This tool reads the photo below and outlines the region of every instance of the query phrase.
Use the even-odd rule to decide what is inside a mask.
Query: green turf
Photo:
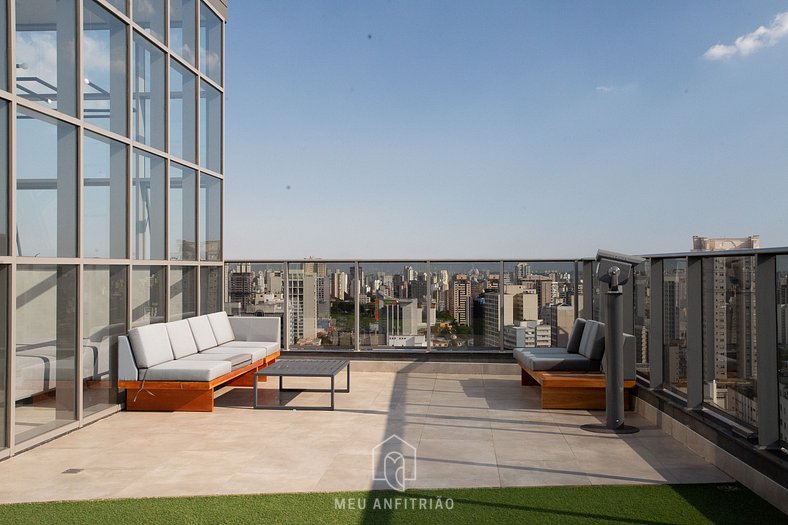
[[[232,523],[295,524],[384,523],[489,523],[493,524],[514,523],[602,523],[663,524],[715,523],[775,525],[788,522],[788,518],[766,502],[738,484],[706,485],[600,486],[478,489],[410,490],[403,494],[392,492],[356,492],[139,499],[0,505],[0,523],[73,524]],[[397,498],[419,505],[419,498],[426,498],[425,505],[434,509],[375,509],[376,501],[382,508],[387,500],[395,504]],[[337,501],[366,502],[366,509],[336,509]],[[439,495],[444,506],[452,499],[453,509],[436,509]]]

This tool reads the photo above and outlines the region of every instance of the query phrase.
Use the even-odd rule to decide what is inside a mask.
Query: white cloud
[[[703,57],[709,60],[715,60],[726,59],[736,55],[747,56],[764,47],[769,47],[774,45],[780,40],[788,35],[788,12],[784,12],[777,15],[768,27],[760,26],[755,31],[739,37],[730,45],[717,44],[711,47],[704,53]]]
[[[596,86],[595,90],[601,92],[605,92],[605,93],[609,92],[613,90],[613,87],[609,86],[601,85],[597,86]]]

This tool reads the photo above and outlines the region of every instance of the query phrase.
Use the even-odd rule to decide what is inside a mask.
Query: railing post
[[[579,301],[579,278],[580,280],[578,264],[579,266],[579,261],[575,260],[573,264],[574,271],[573,272],[573,302],[574,318],[577,319],[580,313],[578,299]]]
[[[505,266],[504,261],[500,261],[499,284],[499,351],[503,352],[504,348],[504,342],[503,338],[505,309],[504,298],[504,268]]]
[[[703,286],[702,257],[687,257],[687,408],[692,409],[701,409],[703,404],[703,324]]]
[[[290,351],[291,329],[291,324],[289,302],[289,263],[286,261],[282,263],[283,267],[283,306],[284,310],[283,314],[284,332],[285,336],[284,347],[285,351]]]
[[[772,254],[757,254],[756,259],[756,306],[757,324],[756,328],[757,354],[757,398],[758,444],[762,447],[775,447],[780,440],[779,423],[779,387],[776,366],[778,362],[777,349],[777,305],[776,282],[776,256]]]
[[[650,388],[655,389],[662,389],[664,381],[663,348],[663,322],[664,313],[663,304],[664,300],[663,289],[664,276],[663,271],[663,260],[659,258],[652,258],[650,271],[651,293],[651,317],[649,329],[648,351],[649,359],[649,372]]]
[[[359,280],[360,274],[359,272],[360,268],[359,261],[354,261],[355,268],[354,291],[354,311],[355,315],[354,328],[354,350],[358,352],[360,349],[360,302],[359,298],[360,292],[360,285]]]
[[[427,271],[426,303],[426,338],[427,350],[429,353],[432,349],[431,328],[431,313],[432,291],[432,278],[431,265],[430,260],[426,261]],[[437,314],[437,303],[436,305],[436,316]]]

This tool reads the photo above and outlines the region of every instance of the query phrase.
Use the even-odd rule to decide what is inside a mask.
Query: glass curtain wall
[[[132,272],[132,323],[133,327],[166,321],[166,306],[167,302],[166,285],[166,266],[144,266],[134,265]]]
[[[8,401],[7,396],[7,368],[9,360],[8,343],[8,318],[9,296],[9,283],[10,267],[7,265],[0,265],[0,449],[7,447],[6,437],[7,433],[7,424],[6,417]]]
[[[200,274],[200,315],[221,311],[223,310],[222,281],[224,270],[223,266],[215,267],[202,266],[199,270]]]
[[[201,173],[200,181],[200,261],[222,261],[222,179]]]
[[[777,358],[776,371],[778,378],[779,433],[781,445],[788,449],[788,255],[778,255],[776,259],[776,282],[777,338]]]
[[[165,0],[133,0],[132,4],[133,16],[133,21],[137,24],[147,33],[161,42],[165,41],[164,33],[165,31]]]
[[[165,259],[165,162],[163,158],[135,149],[133,159],[133,188],[132,215],[134,228],[132,242],[133,258],[138,259]]]
[[[687,395],[687,259],[665,259],[663,265],[663,368],[665,376],[665,388],[683,397]]]
[[[193,261],[197,259],[196,226],[196,197],[197,173],[193,170],[172,162],[170,166],[170,206],[169,210],[170,216],[170,232],[169,239],[170,247],[169,256],[171,260],[188,260]]]
[[[647,380],[650,376],[648,338],[649,334],[651,313],[650,260],[634,267],[632,280],[634,288],[634,334],[636,341],[636,373]]]
[[[201,2],[200,7],[200,71],[205,74],[212,80],[221,86],[223,82],[222,75],[223,77],[222,59],[223,53],[223,25],[220,20],[211,9]]]
[[[132,99],[133,139],[141,143],[164,151],[165,105],[165,62],[164,53],[142,36],[135,33],[133,41],[133,66]]]
[[[169,320],[172,321],[188,318],[197,315],[197,285],[196,281],[197,275],[197,267],[191,266],[172,266],[170,272],[169,299]]]
[[[127,207],[126,200],[128,179],[127,174],[128,149],[123,143],[89,132],[85,132],[83,144],[83,257],[124,259],[127,255]]]
[[[170,0],[170,38],[169,43],[172,50],[182,58],[192,65],[195,65],[196,53],[196,21],[195,12],[196,0]]]
[[[191,162],[195,162],[196,110],[196,76],[187,69],[176,62],[171,60],[170,75],[170,154]]]

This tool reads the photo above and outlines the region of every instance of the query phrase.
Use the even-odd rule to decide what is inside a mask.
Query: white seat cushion
[[[231,354],[233,353],[221,354],[216,353],[214,354],[202,354],[198,353],[184,357],[182,360],[189,361],[216,361],[218,360],[230,362],[233,370],[247,365],[251,363],[251,357],[249,353],[240,352],[242,353]]]
[[[226,349],[235,348],[239,349],[260,348],[266,348],[266,355],[270,355],[280,350],[279,344],[275,342],[261,341],[232,341],[218,346],[219,348]]]
[[[144,379],[147,381],[182,381],[186,382],[197,381],[210,381],[230,372],[232,369],[231,363],[225,360],[209,361],[187,360],[182,359],[180,360],[174,360],[160,364],[144,372]]]
[[[173,353],[176,359],[179,359],[197,353],[198,349],[196,344],[189,324],[187,320],[180,320],[172,322],[166,324],[166,326]]]
[[[235,336],[227,315],[225,311],[222,311],[206,315],[209,321],[218,345],[234,340]]]
[[[265,347],[248,348],[230,347],[221,346],[206,350],[202,355],[214,355],[218,356],[222,355],[245,354],[249,356],[252,362],[260,361],[268,355]]]
[[[128,335],[136,363],[139,368],[149,368],[174,359],[174,354],[173,354],[167,330],[163,323],[156,324],[138,327],[129,331]]]
[[[207,316],[191,317],[187,320],[191,329],[195,342],[199,351],[203,351],[209,348],[217,346],[216,339]]]

